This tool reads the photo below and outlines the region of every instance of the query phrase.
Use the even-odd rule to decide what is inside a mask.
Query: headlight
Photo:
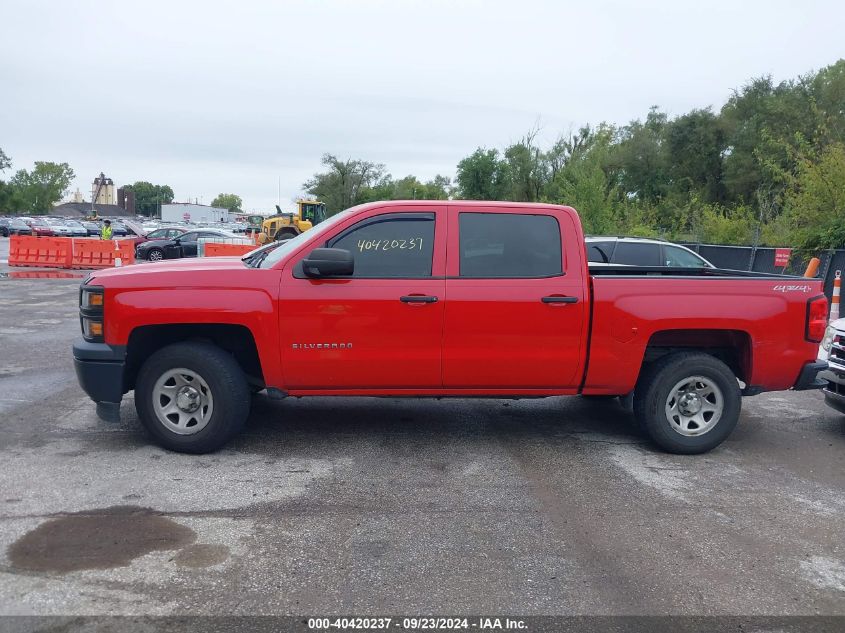
[[[87,287],[83,286],[81,290],[80,309],[87,312],[102,312],[104,304],[104,292],[102,287]]]
[[[821,347],[827,352],[829,352],[832,346],[836,331],[832,326],[827,326],[823,339],[821,343]]]

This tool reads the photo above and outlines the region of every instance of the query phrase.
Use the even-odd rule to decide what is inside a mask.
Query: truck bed
[[[673,350],[705,346],[720,354],[725,349],[725,360],[746,385],[747,393],[791,388],[805,363],[815,357],[818,344],[805,339],[808,302],[822,294],[822,280],[784,275],[717,269],[683,269],[659,267],[590,266],[590,285],[593,301],[589,360],[583,391],[588,394],[618,393],[620,383],[633,390],[647,351],[653,355],[656,349]]]

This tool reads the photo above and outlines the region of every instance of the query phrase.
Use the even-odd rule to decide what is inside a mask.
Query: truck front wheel
[[[678,454],[695,454],[707,452],[722,443],[736,427],[741,409],[741,393],[736,377],[730,368],[721,361],[707,354],[691,352],[682,352],[668,355],[656,361],[643,371],[634,393],[634,415],[649,438],[666,451]]]
[[[170,450],[199,454],[211,452],[221,447],[243,428],[250,409],[250,392],[244,373],[231,355],[211,344],[198,342],[172,344],[154,353],[144,364],[139,373],[135,390],[135,404],[140,420],[157,443]]]

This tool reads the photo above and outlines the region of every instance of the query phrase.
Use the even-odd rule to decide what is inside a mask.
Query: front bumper
[[[830,366],[823,372],[823,376],[828,382],[823,390],[826,404],[841,413],[845,413],[845,372],[836,367]]]
[[[116,421],[124,391],[124,377],[126,365],[126,348],[122,346],[111,346],[104,343],[95,343],[79,340],[73,346],[74,366],[80,386],[97,405],[98,416],[107,421]]]

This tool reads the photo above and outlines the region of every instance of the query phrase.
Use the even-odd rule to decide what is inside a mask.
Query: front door
[[[559,209],[538,207],[529,214],[523,209],[456,205],[449,208],[449,228],[443,371],[445,388],[520,390],[577,388],[582,371],[583,347],[586,341],[583,241],[570,216]]]
[[[354,254],[355,272],[350,278],[326,279],[307,278],[302,272],[300,262],[311,249],[292,259],[282,275],[279,310],[285,383],[292,390],[388,390],[441,388],[441,343],[445,297],[444,290],[446,209],[410,206],[407,210],[370,210],[335,227],[318,246],[347,249]]]

